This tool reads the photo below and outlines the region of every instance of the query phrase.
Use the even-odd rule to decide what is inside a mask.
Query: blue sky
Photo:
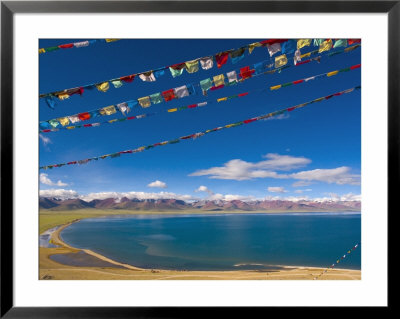
[[[112,159],[93,161],[85,165],[72,165],[42,171],[40,188],[43,195],[56,194],[86,195],[92,193],[113,192],[117,193],[140,192],[145,197],[147,193],[169,192],[175,195],[159,195],[164,197],[179,196],[222,199],[279,197],[286,198],[297,197],[320,198],[360,194],[361,158],[361,90],[296,110],[281,118],[261,121],[209,134],[195,140],[190,140]],[[167,140],[232,123],[308,101],[356,86],[361,84],[361,69],[288,87],[275,91],[252,92],[264,88],[359,64],[361,60],[361,49],[351,52],[323,58],[320,63],[314,62],[284,70],[280,73],[259,76],[242,84],[210,92],[206,98],[197,87],[197,95],[155,105],[145,109],[135,108],[127,116],[151,112],[160,112],[156,116],[97,127],[42,133],[39,139],[40,166],[78,160],[134,148]],[[124,40],[40,54],[40,94],[79,86],[186,61],[252,43],[262,39],[178,40]],[[270,59],[266,48],[257,48],[237,64],[229,62],[219,69],[201,70],[174,78],[167,72],[155,82],[144,82],[137,78],[118,89],[111,87],[105,94],[96,90],[84,92],[83,96],[76,95],[58,103],[54,110],[50,109],[43,99],[39,99],[39,122],[91,110],[144,96],[201,80]],[[195,109],[165,114],[166,109],[207,101],[243,92],[250,92],[248,96]],[[39,47],[48,47],[65,43],[82,41],[82,39],[39,40]],[[123,117],[119,114],[93,120],[88,123]],[[303,54],[317,47],[302,48]]]

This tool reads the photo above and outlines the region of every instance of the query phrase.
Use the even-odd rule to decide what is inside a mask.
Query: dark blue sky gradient
[[[61,180],[69,185],[63,188],[75,190],[82,194],[93,192],[114,191],[119,192],[138,191],[151,192],[160,190],[147,187],[149,183],[159,179],[169,186],[163,191],[201,196],[193,190],[203,184],[216,193],[248,195],[259,197],[277,195],[267,191],[267,187],[284,187],[288,192],[282,196],[295,196],[293,184],[296,180],[263,178],[242,181],[211,179],[206,176],[187,176],[197,170],[220,166],[232,159],[239,159],[249,162],[260,162],[265,154],[272,153],[294,156],[303,156],[313,161],[308,166],[288,172],[316,169],[330,169],[344,166],[351,167],[351,174],[360,174],[361,146],[361,90],[305,107],[289,113],[285,118],[258,122],[209,134],[196,140],[181,141],[177,144],[159,147],[140,153],[123,155],[118,158],[93,161],[85,165],[73,165],[42,171],[53,181]],[[288,87],[275,91],[256,92],[245,97],[199,108],[171,113],[160,113],[167,109],[191,104],[268,87],[351,66],[361,62],[361,48],[350,52],[322,58],[321,63],[313,62],[284,70],[280,73],[260,76],[238,85],[211,92],[205,98],[198,87],[196,95],[143,109],[139,107],[133,110],[130,115],[152,112],[161,112],[156,116],[97,127],[44,133],[52,142],[46,145],[40,141],[40,166],[61,163],[117,152],[171,139],[242,120],[301,103],[361,84],[361,69]],[[85,48],[62,49],[40,55],[40,94],[88,84],[186,61],[255,42],[264,39],[178,40],[164,40],[122,40],[111,43],[98,43]],[[42,121],[86,111],[145,96],[189,83],[197,83],[203,79],[269,59],[267,48],[257,48],[236,65],[229,62],[219,69],[215,66],[209,70],[201,70],[191,75],[185,72],[180,77],[172,78],[169,71],[155,82],[143,82],[138,78],[116,90],[111,84],[108,92],[85,91],[82,97],[75,95],[64,101],[59,101],[54,110],[47,107],[44,99],[39,99],[39,120]],[[323,197],[330,193],[345,194],[349,193],[360,194],[360,185],[342,185],[316,182],[308,187],[313,190],[305,194],[311,197]],[[83,40],[76,39],[39,40],[39,48]],[[124,116],[118,112],[115,116],[101,117],[88,122],[98,122]],[[302,50],[302,54],[316,48],[310,47]],[[41,189],[55,188],[42,184]]]

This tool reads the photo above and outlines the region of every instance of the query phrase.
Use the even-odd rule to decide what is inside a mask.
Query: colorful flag
[[[103,92],[107,92],[109,88],[109,82],[102,82],[104,83],[98,84],[96,86],[98,90]]]
[[[146,108],[150,106],[151,104],[150,97],[148,96],[140,98],[139,97],[138,101],[140,105],[142,108]]]
[[[156,81],[156,79],[152,71],[149,71],[141,74],[139,74],[139,78],[143,81],[148,82],[152,82]]]
[[[311,39],[299,39],[297,42],[297,49],[300,49],[306,46],[310,46],[311,42]]]
[[[193,73],[197,72],[199,68],[199,64],[198,60],[191,60],[193,61],[189,61],[185,62],[186,67],[186,71],[189,73]]]
[[[229,55],[229,51],[225,51],[227,52],[222,52],[215,55],[215,59],[217,63],[217,67],[219,68],[223,65],[227,63]]]
[[[283,66],[287,64],[288,61],[286,56],[284,53],[283,55],[277,56],[275,59],[275,68],[278,68]]]
[[[225,84],[224,79],[224,75],[222,74],[218,75],[213,77],[214,86],[218,86],[223,85]]]
[[[205,57],[200,59],[200,63],[203,70],[207,70],[213,67],[213,57]]]

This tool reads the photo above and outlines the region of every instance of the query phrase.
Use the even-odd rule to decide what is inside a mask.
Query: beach
[[[60,234],[65,228],[85,218],[102,217],[110,215],[117,215],[117,212],[101,211],[89,211],[69,213],[61,212],[40,214],[40,234],[51,229],[50,243],[58,247],[39,247],[39,279],[44,280],[168,280],[313,280],[327,268],[278,265],[270,269],[222,271],[197,271],[154,269],[145,269],[118,262],[87,249],[80,249],[70,246],[61,239]],[[361,280],[361,270],[341,269],[330,269],[317,279],[320,280]],[[129,214],[144,214],[139,211],[134,211]]]

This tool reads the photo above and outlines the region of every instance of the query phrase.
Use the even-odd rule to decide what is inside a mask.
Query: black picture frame
[[[13,286],[13,168],[13,19],[15,13],[124,13],[131,12],[188,13],[192,12],[215,13],[233,12],[252,13],[262,12],[269,13],[388,13],[388,63],[389,67],[388,72],[388,135],[388,216],[398,213],[396,204],[399,181],[399,146],[400,140],[398,123],[399,119],[400,65],[400,0],[395,1],[1,1],[1,8],[1,240],[1,305],[0,318],[152,318],[188,318],[194,315],[205,315],[226,316],[229,309],[223,307],[215,308],[204,307],[200,308],[184,307],[31,307],[14,307],[13,298],[14,293]],[[254,310],[263,310],[263,307],[241,307],[234,310],[234,314],[249,318]],[[293,307],[286,309],[297,315],[311,311],[306,307]],[[390,310],[391,297],[388,293],[388,307],[383,307],[379,310]],[[330,308],[330,312],[339,314],[343,311],[337,308]],[[389,228],[395,226],[391,218],[388,227],[388,234],[393,234]]]

